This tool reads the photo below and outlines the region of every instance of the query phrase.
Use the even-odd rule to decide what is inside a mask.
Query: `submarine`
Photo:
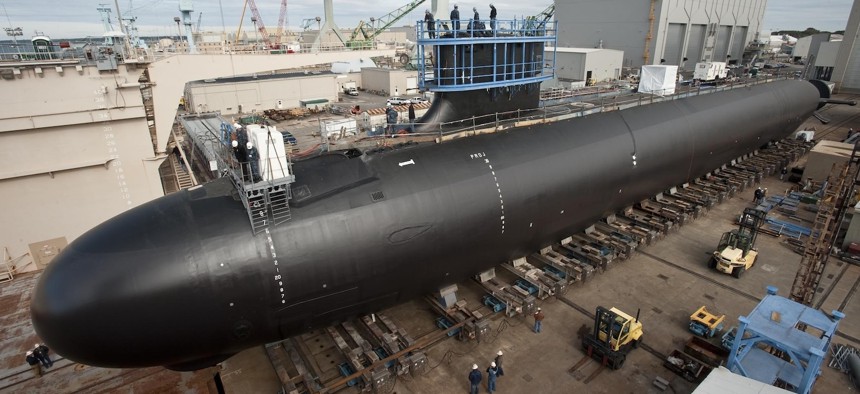
[[[163,366],[177,370],[192,370],[214,365],[245,349],[286,338],[356,316],[371,313],[464,280],[501,263],[525,256],[582,229],[605,216],[680,183],[688,182],[770,142],[788,136],[820,106],[820,90],[806,80],[784,80],[616,111],[498,131],[438,144],[416,145],[373,153],[349,154],[334,152],[294,163],[290,220],[255,235],[233,184],[226,177],[150,201],[108,220],[71,242],[44,271],[32,295],[31,316],[37,335],[60,355],[86,365],[116,368]],[[495,87],[475,86],[486,82],[474,77],[461,93],[446,85],[440,69],[434,83],[442,89],[428,112],[435,122],[449,122],[467,109],[484,114],[536,100],[538,69],[526,63]],[[491,54],[473,58],[494,64],[498,58],[496,50],[475,40],[506,40],[498,37],[452,38],[441,36],[427,43],[439,47],[438,53],[457,55],[456,45]],[[491,66],[483,77],[495,79],[499,70]],[[544,42],[528,42],[539,50]],[[451,39],[470,41],[452,45]]]

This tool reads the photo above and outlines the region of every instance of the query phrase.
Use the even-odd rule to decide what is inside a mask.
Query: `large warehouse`
[[[624,67],[636,67],[646,64],[658,64],[677,65],[689,70],[699,61],[729,61],[741,59],[746,45],[755,38],[765,12],[766,0],[729,0],[714,2],[704,2],[696,0],[683,0],[671,1],[657,0],[632,2],[624,0],[573,0],[556,3],[555,19],[564,21],[558,28],[558,47],[585,47],[614,49],[624,51]]]

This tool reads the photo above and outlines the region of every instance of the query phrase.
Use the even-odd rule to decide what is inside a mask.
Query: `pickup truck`
[[[354,87],[350,87],[350,88],[345,89],[345,93],[352,96],[358,96],[359,94],[358,90]]]

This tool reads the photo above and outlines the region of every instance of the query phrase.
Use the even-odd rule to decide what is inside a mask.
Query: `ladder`
[[[813,224],[811,233],[804,247],[798,271],[794,280],[790,294],[791,299],[804,305],[811,306],[828,259],[830,254],[830,250],[839,227],[840,208],[849,191],[853,184],[849,178],[850,163],[854,161],[854,154],[852,154],[852,160],[840,165],[834,164],[819,202],[817,214]]]

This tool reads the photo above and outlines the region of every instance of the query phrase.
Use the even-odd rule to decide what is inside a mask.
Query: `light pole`
[[[252,23],[254,27],[255,37],[253,48],[254,48],[254,52],[256,52],[258,48],[258,44],[259,42],[257,26],[256,27],[257,18],[253,16],[251,18]]]
[[[177,40],[180,44],[182,41],[182,34],[180,26],[181,18],[179,17],[174,17],[173,19],[177,26],[178,35]]]

